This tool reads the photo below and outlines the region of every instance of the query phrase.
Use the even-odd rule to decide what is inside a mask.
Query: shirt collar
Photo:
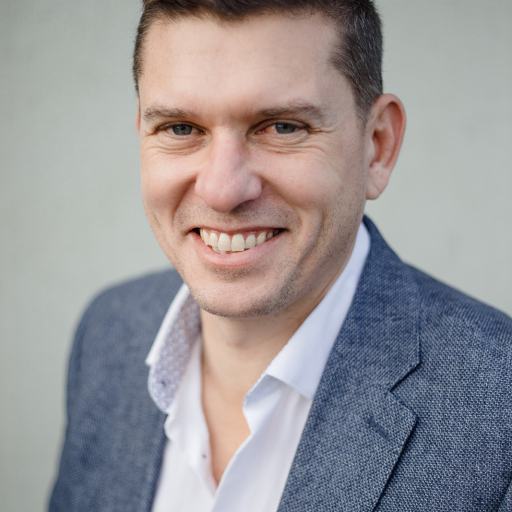
[[[201,329],[199,307],[191,295],[187,286],[183,284],[178,293],[175,297],[164,319],[151,349],[147,357],[146,362],[150,367],[148,382],[149,393],[155,403],[162,411],[167,412],[172,403],[183,374],[187,366],[195,340],[199,337]]]
[[[183,284],[173,299],[160,327],[154,342],[151,347],[150,351],[145,361],[148,366],[153,366],[156,362],[159,354],[165,344],[174,325],[182,312],[183,309],[189,309],[193,307],[188,286]]]
[[[370,238],[366,228],[362,222],[357,234],[353,251],[346,266],[322,300],[306,319],[270,364],[262,376],[268,375],[288,385],[307,398],[312,399],[318,385],[329,354],[343,323],[353,298],[370,246]],[[199,307],[191,295],[187,286],[184,283],[172,302],[146,359],[146,363],[150,368],[148,383],[149,392],[153,400],[162,411],[168,412],[188,362],[194,343],[199,337],[201,331]]]

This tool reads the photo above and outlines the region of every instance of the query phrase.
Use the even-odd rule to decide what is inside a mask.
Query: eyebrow
[[[178,118],[193,117],[195,113],[183,109],[162,107],[158,106],[149,107],[144,110],[143,117],[144,121],[153,121],[161,119]]]
[[[264,108],[254,112],[251,112],[251,116],[266,118],[274,118],[292,116],[303,117],[315,122],[320,123],[325,122],[326,116],[323,110],[319,107],[313,104],[300,100],[287,103],[283,105]],[[160,106],[156,105],[145,109],[143,114],[143,118],[146,122],[157,121],[161,119],[173,119],[196,118],[200,117],[195,111],[184,109]]]
[[[256,113],[257,116],[274,118],[277,117],[295,116],[308,118],[309,119],[320,123],[325,121],[326,116],[323,110],[318,106],[302,101],[295,101],[284,105],[262,109]]]

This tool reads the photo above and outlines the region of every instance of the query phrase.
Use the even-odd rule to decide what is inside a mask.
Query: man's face
[[[212,19],[185,18],[174,22],[156,22],[149,30],[143,56],[143,71],[140,81],[140,131],[143,195],[146,214],[161,247],[189,287],[202,308],[214,314],[231,317],[253,317],[283,313],[301,317],[314,307],[347,263],[364,207],[368,161],[364,132],[348,81],[328,62],[336,41],[335,29],[321,15],[311,17],[260,16],[237,23],[220,23]]]

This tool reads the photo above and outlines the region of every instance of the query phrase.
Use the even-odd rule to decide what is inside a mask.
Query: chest
[[[204,404],[196,403],[196,412],[183,408],[167,442],[153,512],[180,510],[191,512],[236,512],[243,510],[247,512],[276,511],[281,497],[309,410],[310,404],[301,397],[284,392],[258,396],[254,401],[248,400],[241,408],[225,407],[215,401],[203,400]],[[194,423],[189,422],[193,417]]]
[[[206,427],[209,435],[210,460],[212,476],[216,484],[219,483],[224,472],[230,461],[250,434],[250,429],[243,411],[243,407],[241,403],[230,403],[220,397],[213,388],[206,386],[203,388],[202,405]]]

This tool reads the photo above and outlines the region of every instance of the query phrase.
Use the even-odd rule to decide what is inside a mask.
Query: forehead
[[[299,98],[319,102],[327,102],[341,90],[347,92],[348,84],[331,63],[331,57],[338,41],[338,37],[333,23],[320,14],[298,16],[262,15],[235,22],[222,22],[213,18],[182,17],[176,20],[155,21],[149,29],[143,49],[142,72],[139,83],[141,104],[155,103],[164,104],[180,102],[211,109],[230,106],[234,109],[267,102],[271,98],[276,102]]]

